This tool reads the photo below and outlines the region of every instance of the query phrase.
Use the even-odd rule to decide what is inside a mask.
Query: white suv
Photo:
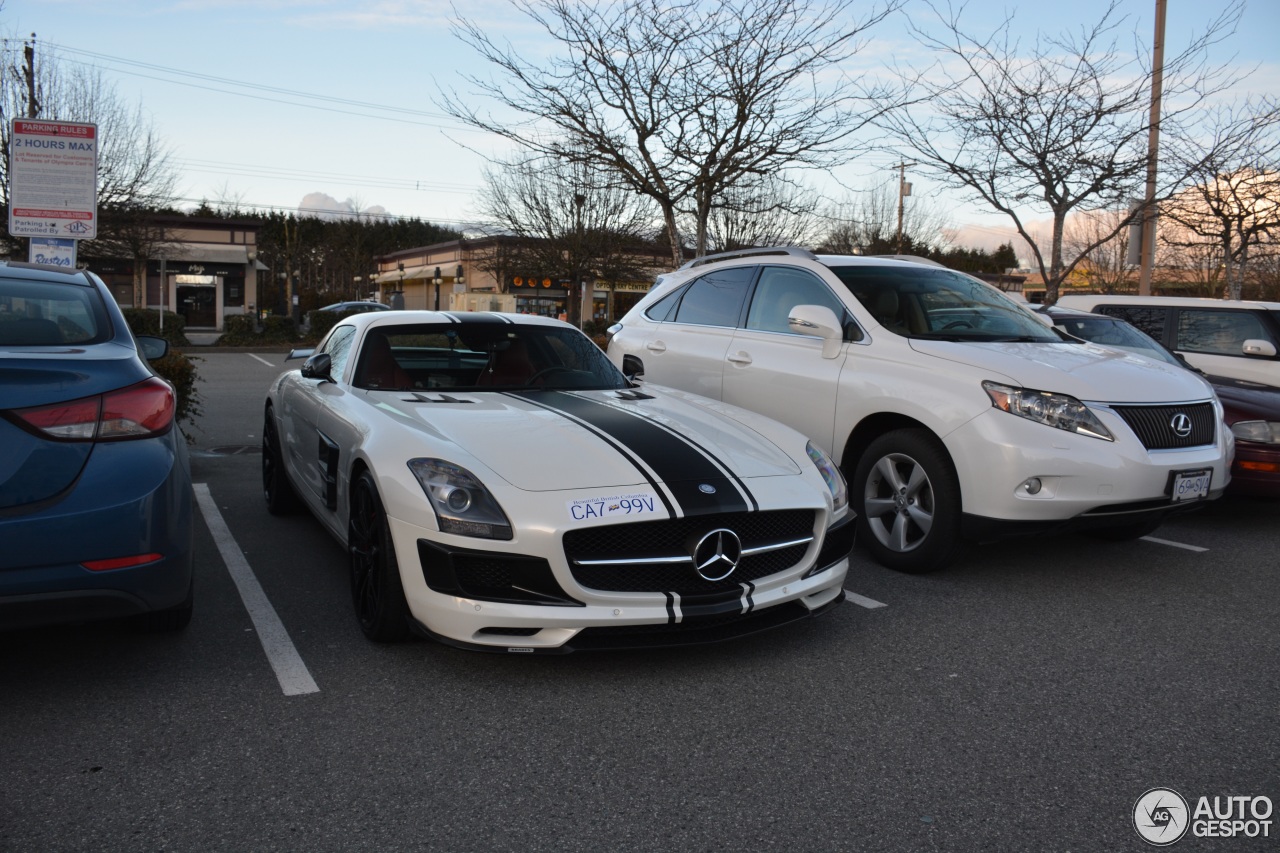
[[[801,248],[750,250],[702,258],[659,278],[649,293],[610,330],[609,356],[628,374],[759,411],[804,432],[839,462],[850,484],[863,540],[880,563],[905,572],[929,571],[950,562],[965,539],[982,541],[1069,528],[1094,528],[1109,538],[1133,538],[1153,531],[1168,514],[1220,495],[1227,484],[1234,446],[1212,387],[1190,371],[1084,342],[1054,330],[1015,300],[974,278],[939,267],[908,261],[855,256],[817,256]]]
[[[1280,303],[1185,297],[1073,294],[1061,297],[1057,305],[1118,317],[1133,324],[1207,374],[1245,380],[1280,387]]]

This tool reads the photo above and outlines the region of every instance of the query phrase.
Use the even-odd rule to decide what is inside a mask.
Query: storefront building
[[[521,268],[514,247],[518,238],[502,236],[450,241],[375,257],[379,269],[373,278],[378,301],[404,309],[499,311],[558,317],[568,314],[569,282],[552,279]],[[585,320],[608,322],[620,317],[647,292],[653,280],[651,276],[640,282],[582,282],[581,316]],[[651,263],[655,273],[670,266],[663,250],[658,248],[651,257],[645,253],[644,263]]]
[[[221,331],[224,316],[251,313],[257,310],[258,274],[268,268],[257,259],[257,222],[215,218],[177,217],[157,217],[149,224],[163,232],[163,239],[154,242],[146,260],[107,258],[86,258],[84,264],[103,279],[121,306],[171,311],[183,317],[188,331]],[[145,286],[140,305],[135,293],[135,283],[143,265],[145,269]]]

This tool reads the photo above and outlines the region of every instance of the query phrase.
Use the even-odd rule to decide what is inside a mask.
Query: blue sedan
[[[163,356],[168,346],[161,338],[135,338],[106,286],[92,272],[0,262],[0,448],[0,625],[2,629],[126,616],[143,630],[175,630],[187,626],[192,612],[192,487],[185,441],[175,424],[174,388],[152,372],[139,348],[152,358]]]

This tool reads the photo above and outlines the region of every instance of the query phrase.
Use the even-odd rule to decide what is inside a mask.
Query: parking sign
[[[28,119],[14,119],[11,124],[9,232],[11,236],[32,237],[57,237],[71,239],[94,239],[97,229],[96,192],[99,139],[96,124]]]

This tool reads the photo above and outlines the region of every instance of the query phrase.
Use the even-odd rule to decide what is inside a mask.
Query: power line
[[[431,182],[419,179],[347,174],[312,170],[293,170],[274,167],[206,160],[181,158],[172,162],[190,172],[235,175],[247,177],[303,181],[323,181],[359,184],[363,188],[387,189],[408,191],[471,194],[476,192],[476,186],[457,183]]]

